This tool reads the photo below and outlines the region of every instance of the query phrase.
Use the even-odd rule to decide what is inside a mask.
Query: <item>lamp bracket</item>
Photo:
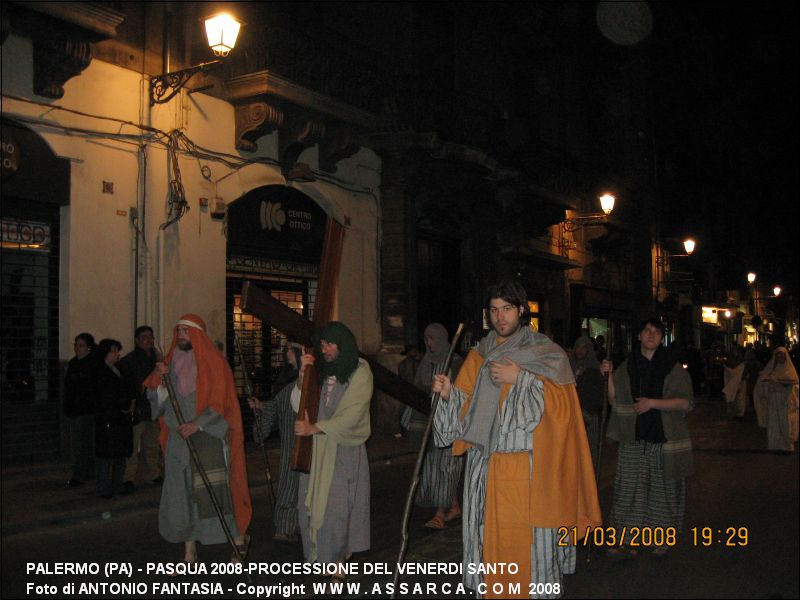
[[[193,76],[199,72],[207,72],[210,67],[223,62],[220,60],[216,60],[203,63],[177,71],[166,73],[152,77],[150,81],[150,105],[166,103],[174,97],[188,82]]]
[[[564,231],[571,232],[585,226],[596,225],[601,225],[607,223],[609,216],[603,213],[593,214],[573,217],[566,219],[561,223]]]

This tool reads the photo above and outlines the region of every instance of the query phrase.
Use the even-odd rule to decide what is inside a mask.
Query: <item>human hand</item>
[[[310,436],[321,431],[315,424],[310,423],[307,411],[304,409],[302,418],[298,418],[295,422],[295,434],[304,437]]]
[[[258,411],[262,410],[262,402],[256,398],[254,397],[249,397],[247,400],[249,406],[250,406],[251,410]]]
[[[635,399],[634,405],[634,409],[637,414],[642,414],[647,412],[653,408],[653,404],[652,399],[644,397],[639,397]]]
[[[439,393],[441,398],[448,401],[452,386],[452,384],[449,378],[444,374],[438,374],[433,377],[432,386],[432,393]]]
[[[159,375],[163,377],[169,373],[169,366],[167,365],[163,362],[157,362],[156,364],[155,371],[157,371]]]
[[[504,357],[502,361],[494,361],[490,362],[489,368],[492,381],[496,384],[515,384],[518,376],[522,369],[520,366],[508,357]]]
[[[306,352],[301,357],[301,372],[306,366],[315,364],[316,357],[312,353]]]
[[[600,365],[600,370],[601,374],[606,374],[611,375],[613,372],[613,363],[608,360],[603,360]]]
[[[189,421],[179,426],[177,430],[183,439],[186,439],[200,430],[199,425],[193,421]]]

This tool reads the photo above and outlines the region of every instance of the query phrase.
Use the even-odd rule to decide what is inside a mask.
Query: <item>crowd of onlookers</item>
[[[64,415],[71,421],[71,442],[73,462],[73,474],[67,482],[67,487],[77,487],[92,479],[96,480],[97,495],[108,500],[118,493],[129,494],[135,490],[136,481],[158,484],[163,480],[159,443],[159,424],[151,419],[149,402],[144,393],[143,382],[155,367],[157,358],[152,327],[142,326],[135,331],[135,348],[123,357],[121,343],[114,339],[106,338],[97,343],[91,333],[81,333],[74,338],[75,355],[68,363],[65,379]]]

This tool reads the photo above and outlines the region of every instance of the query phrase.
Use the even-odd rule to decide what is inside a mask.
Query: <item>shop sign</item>
[[[7,128],[3,128],[1,141],[2,149],[2,181],[6,180],[16,173],[19,168],[20,162],[20,148],[16,139],[13,135]]]
[[[228,235],[232,253],[245,256],[257,256],[317,264],[320,259],[326,221],[326,214],[312,199],[294,190],[277,186],[267,186],[250,192],[229,206],[228,221]]]
[[[50,226],[44,223],[32,221],[7,219],[4,218],[0,220],[2,227],[2,248],[17,249],[44,252],[49,252],[51,240],[50,235]]]

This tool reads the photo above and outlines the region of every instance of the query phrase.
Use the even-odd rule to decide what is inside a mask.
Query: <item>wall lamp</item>
[[[672,254],[668,252],[656,256],[656,264],[660,266],[665,266],[671,257],[687,257],[692,254],[696,246],[696,241],[691,238],[687,238],[681,242],[685,250],[685,254]]]
[[[213,61],[203,63],[177,71],[166,73],[152,77],[150,81],[150,105],[161,104],[168,102],[183,88],[193,76],[199,72],[207,72],[209,68],[222,62],[222,58],[227,57],[235,45],[242,23],[227,13],[223,13],[204,19],[206,34],[209,46],[215,55],[221,58]],[[169,31],[165,31],[165,38],[169,35]]]
[[[601,203],[602,213],[591,213],[577,216],[565,219],[561,224],[564,231],[571,232],[585,226],[594,225],[599,225],[607,222],[609,216],[613,210],[615,202],[615,197],[610,194],[605,194],[599,197]]]

